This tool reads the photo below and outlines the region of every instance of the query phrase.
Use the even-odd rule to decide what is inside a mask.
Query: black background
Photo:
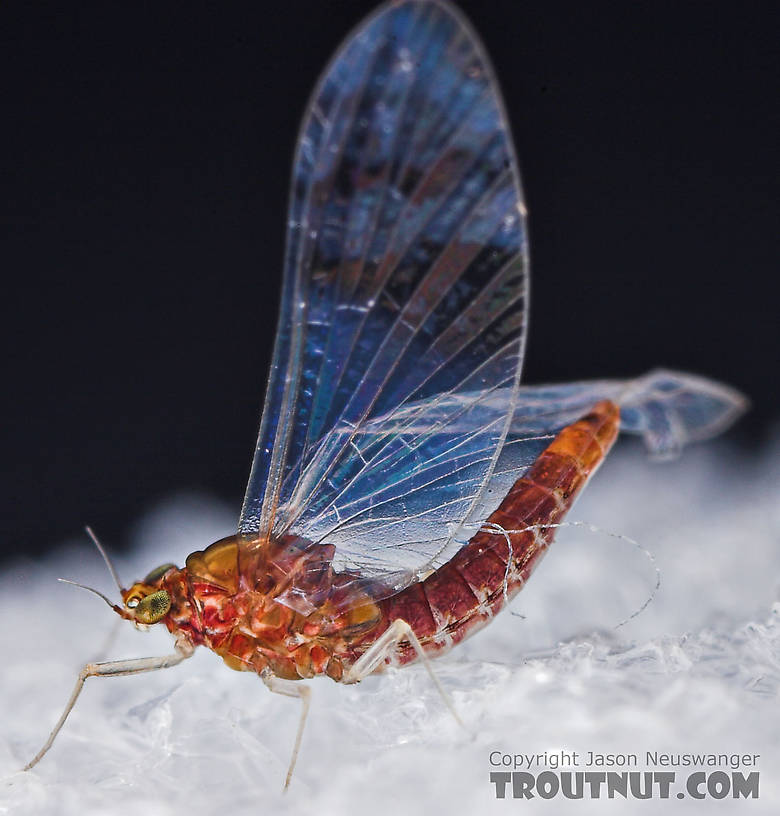
[[[5,398],[2,416],[2,554],[42,552],[89,522],[117,548],[143,511],[171,492],[196,487],[231,501],[238,512],[254,444],[276,316],[289,170],[299,118],[319,71],[340,40],[374,3],[289,0],[281,3],[47,3],[4,2],[0,8],[0,250]],[[530,343],[525,371],[526,382],[635,375],[660,365],[703,373],[736,385],[751,397],[755,407],[732,434],[739,443],[757,449],[767,440],[777,409],[778,76],[776,3],[463,1],[461,5],[483,37],[500,78],[516,139],[531,220],[533,279]]]

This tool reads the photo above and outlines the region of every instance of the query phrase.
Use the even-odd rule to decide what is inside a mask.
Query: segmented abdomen
[[[523,477],[517,480],[505,498],[476,535],[448,562],[422,581],[379,603],[383,621],[371,634],[371,642],[396,619],[402,618],[410,624],[426,651],[433,655],[446,650],[486,624],[521,588],[553,539],[556,529],[549,527],[563,519],[581,489],[606,455],[617,436],[619,425],[619,407],[610,401],[597,403],[588,415],[563,429],[540,455]],[[413,662],[417,656],[410,644],[402,644],[396,659],[402,664]],[[362,652],[371,643],[360,643]]]

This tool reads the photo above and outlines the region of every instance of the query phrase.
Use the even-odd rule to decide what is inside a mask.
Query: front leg
[[[44,745],[28,764],[24,766],[23,771],[29,770],[37,764],[50,748],[73,708],[83,688],[87,678],[92,677],[114,677],[125,676],[157,670],[174,666],[193,655],[194,647],[186,638],[179,638],[176,643],[175,652],[165,656],[111,661],[86,664],[80,672],[75,686],[63,713],[53,729]]]
[[[345,674],[342,679],[342,683],[356,683],[373,672],[389,657],[393,656],[399,643],[407,641],[411,644],[425,668],[448,709],[458,724],[465,727],[462,721],[457,713],[451,700],[434,672],[419,640],[408,622],[400,618],[394,620],[388,628],[354,664]]]
[[[310,706],[311,694],[311,688],[296,681],[278,678],[267,669],[259,674],[264,683],[270,691],[290,697],[300,698],[302,705],[300,717],[294,745],[284,785],[284,791],[288,789],[296,763]]]

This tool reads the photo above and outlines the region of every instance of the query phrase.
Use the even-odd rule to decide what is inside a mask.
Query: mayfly
[[[126,589],[118,581],[121,603],[102,597],[120,617],[141,625],[163,624],[175,636],[175,650],[167,656],[86,664],[63,714],[29,769],[47,752],[88,678],[125,676],[175,666],[205,645],[234,669],[256,672],[271,691],[301,698],[302,708],[288,782],[301,739],[311,692],[302,680],[324,675],[340,683],[355,683],[389,663],[404,665],[441,654],[489,622],[524,585],[579,492],[608,452],[620,430],[640,434],[653,452],[664,455],[722,430],[743,410],[746,401],[730,388],[689,375],[660,370],[630,381],[600,381],[529,387],[518,383],[528,323],[529,271],[526,214],[515,156],[499,92],[482,45],[462,15],[444,0],[403,0],[380,7],[345,40],[317,83],[303,118],[292,173],[281,310],[259,435],[237,533],[189,556],[183,569],[167,563]]]

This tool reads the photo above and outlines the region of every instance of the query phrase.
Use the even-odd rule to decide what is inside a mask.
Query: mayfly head
[[[91,592],[101,598],[121,617],[134,623],[141,628],[161,621],[170,610],[172,602],[169,592],[162,587],[162,582],[169,570],[176,569],[174,564],[165,564],[153,570],[141,581],[135,583],[128,589],[123,588],[117,572],[106,551],[90,527],[85,527],[86,531],[103,558],[119,590],[122,600],[122,606],[112,603],[105,595],[90,587],[65,579],[59,579]]]
[[[123,605],[114,604],[106,595],[91,587],[65,578],[58,578],[61,582],[76,586],[90,592],[99,597],[114,611],[121,617],[132,622],[139,628],[145,628],[150,625],[160,622],[171,609],[172,602],[169,592],[145,581],[135,583],[128,589],[122,589],[122,595]]]
[[[168,572],[177,568],[172,564],[165,564],[152,571],[141,581],[134,583],[129,589],[121,590],[124,607],[122,616],[131,618],[136,624],[143,626],[150,625],[160,622],[170,610],[172,602],[170,594],[162,585],[163,580]]]

